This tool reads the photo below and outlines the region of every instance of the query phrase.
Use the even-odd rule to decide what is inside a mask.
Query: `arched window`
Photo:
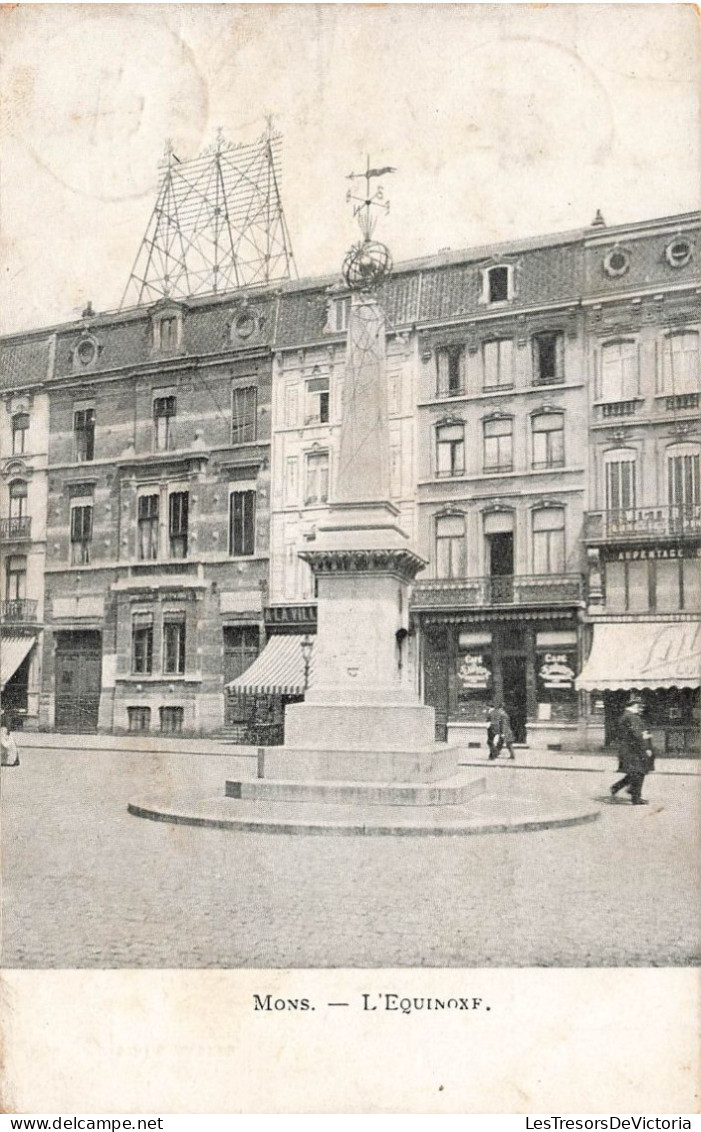
[[[534,469],[554,468],[563,466],[565,462],[564,457],[564,416],[563,412],[544,411],[535,414],[531,417],[532,439],[532,465]]]
[[[604,457],[606,505],[606,511],[617,512],[634,509],[636,504],[636,460],[637,454],[634,449],[618,449],[607,452]]]
[[[28,492],[27,483],[19,480],[15,480],[9,484],[9,512],[10,518],[23,518],[27,513],[27,496]]]
[[[456,578],[465,576],[466,567],[465,517],[462,513],[437,516],[435,522],[435,548],[436,576],[440,578]]]
[[[600,393],[600,400],[607,402],[627,401],[636,398],[639,390],[638,369],[638,353],[637,342],[630,340],[605,343],[601,350]]]
[[[699,334],[695,331],[684,331],[668,335],[664,340],[662,358],[663,392],[672,395],[688,393],[698,393],[701,387],[700,375]]]
[[[544,507],[533,510],[532,518],[533,574],[560,574],[565,572],[565,512],[563,507]]]

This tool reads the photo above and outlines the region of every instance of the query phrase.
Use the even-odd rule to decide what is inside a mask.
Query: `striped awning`
[[[304,636],[300,634],[285,634],[271,637],[262,652],[243,674],[225,686],[230,693],[265,695],[302,695],[305,690],[304,658],[301,644]],[[313,651],[312,649],[307,683],[311,683],[313,672]]]
[[[595,626],[593,645],[589,658],[575,684],[578,689],[590,691],[614,691],[632,689],[698,688],[701,676],[701,624],[692,622],[631,622],[627,623],[603,623]]]
[[[1,636],[0,643],[0,687],[4,687],[14,674],[31,649],[35,641],[33,636]]]

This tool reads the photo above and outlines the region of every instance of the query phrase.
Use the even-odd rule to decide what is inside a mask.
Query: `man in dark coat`
[[[613,797],[625,786],[631,795],[632,805],[643,805],[648,803],[641,796],[644,779],[647,773],[654,769],[654,759],[652,750],[650,733],[646,730],[640,717],[644,706],[641,699],[637,694],[632,694],[619,722],[618,739],[620,756],[618,769],[624,771],[624,777],[611,787],[610,793]]]
[[[504,707],[502,700],[497,699],[492,707],[487,711],[489,760],[493,760],[497,758],[502,748],[506,746],[509,751],[509,759],[515,759],[513,744],[514,738],[509,716]]]

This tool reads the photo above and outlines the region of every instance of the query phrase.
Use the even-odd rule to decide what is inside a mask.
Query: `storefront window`
[[[573,721],[577,719],[577,695],[574,684],[577,671],[577,639],[575,630],[537,632],[536,640],[536,664],[537,716],[539,721]]]
[[[475,721],[483,721],[492,698],[493,681],[492,676],[492,638],[489,632],[461,632],[458,636],[457,675],[457,713],[459,718]]]

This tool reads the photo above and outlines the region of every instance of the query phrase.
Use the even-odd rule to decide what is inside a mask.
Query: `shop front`
[[[701,671],[701,626],[697,621],[656,619],[649,621],[598,622],[594,625],[591,653],[576,682],[577,687],[592,697],[592,718],[603,718],[603,745],[608,746],[615,744],[618,722],[631,692],[635,690],[643,697],[645,721],[651,731],[656,754],[662,756],[698,756],[700,723],[699,687]]]
[[[479,620],[433,616],[423,620],[423,665],[425,701],[436,710],[437,738],[468,747],[486,746],[486,712],[495,700],[501,699],[510,717],[516,743],[538,748],[569,749],[581,747],[579,700],[574,681],[579,670],[580,642],[576,612],[549,617],[524,611],[514,618],[484,617]]]
[[[314,639],[308,634],[285,633],[271,636],[261,653],[241,675],[226,685],[226,691],[231,703],[226,716],[236,722],[238,740],[245,744],[273,746],[284,744],[284,721],[285,709],[288,704],[302,701],[313,674],[313,651]]]

